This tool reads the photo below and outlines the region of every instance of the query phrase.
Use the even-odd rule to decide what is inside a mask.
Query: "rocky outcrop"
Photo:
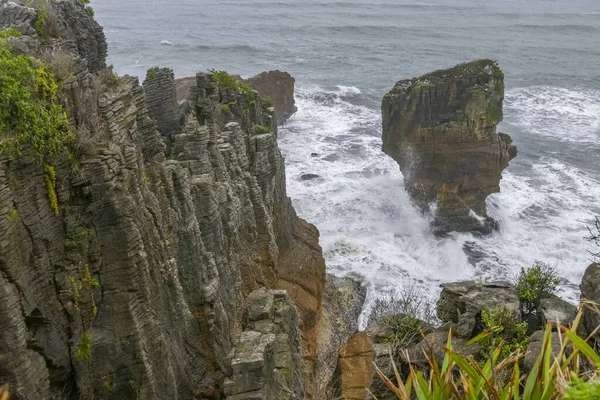
[[[445,284],[441,285],[442,291],[437,306],[437,314],[442,323],[449,323],[456,324],[457,334],[461,337],[466,338],[470,338],[477,334],[478,322],[482,310],[491,310],[500,307],[502,307],[516,315],[520,315],[520,305],[518,296],[515,287],[507,283],[502,282],[488,283],[470,281]]]
[[[32,12],[16,3],[2,2],[0,21],[15,21],[27,36],[21,40],[32,51],[51,45],[70,51],[74,70],[62,82],[61,96],[79,140],[74,159],[48,157],[41,166],[25,149],[19,158],[0,157],[0,367],[0,383],[10,382],[12,399],[79,398],[209,399],[222,397],[225,377],[233,377],[232,355],[242,356],[237,343],[258,343],[269,353],[270,341],[258,327],[245,331],[246,296],[261,287],[287,289],[298,308],[305,376],[312,378],[316,353],[316,338],[325,273],[317,229],[298,218],[286,194],[284,163],[276,142],[276,124],[268,105],[252,91],[220,86],[211,74],[198,74],[193,96],[178,110],[173,105],[174,82],[171,71],[159,69],[147,82],[148,93],[135,78],[104,74],[106,42],[81,1],[48,1],[49,11],[65,19],[74,18],[65,35],[46,38],[27,28],[36,20],[21,21]],[[56,195],[58,215],[51,204]],[[83,117],[97,116],[93,124]]]
[[[596,304],[600,304],[600,264],[596,263],[592,263],[586,270],[580,285],[581,295],[581,300],[592,302]],[[594,309],[594,305],[589,307],[584,307],[583,322],[583,327],[588,334],[591,334],[600,324],[600,313]],[[597,334],[595,340],[600,341],[600,335]]]
[[[231,366],[231,375],[225,382],[225,392],[227,400],[258,399],[304,399],[304,388],[298,314],[293,303],[285,291],[267,291],[263,289],[249,294],[247,305],[247,325],[235,347],[235,351]]]
[[[479,60],[407,80],[399,81],[383,99],[382,105],[383,123],[383,151],[397,161],[403,174],[407,191],[421,208],[432,212],[437,232],[476,231],[489,232],[496,224],[487,216],[485,200],[489,194],[498,192],[502,172],[516,155],[516,149],[508,135],[496,132],[496,126],[503,118],[504,76],[494,61]]]
[[[281,125],[295,113],[297,109],[294,96],[295,80],[289,73],[276,70],[265,72],[245,80],[236,75],[232,76],[238,81],[247,85],[251,88],[255,90],[270,103],[274,109],[277,125]],[[194,78],[187,77],[176,79],[176,87],[177,99],[180,103],[185,100],[196,83]]]
[[[338,370],[340,379],[337,383],[339,387],[340,398],[350,400],[364,400],[368,394],[368,389],[371,385],[374,372],[373,360],[374,358],[373,345],[371,340],[365,332],[359,332],[351,337],[348,342],[341,346],[340,353]]]
[[[340,278],[327,274],[325,289],[323,293],[321,312],[317,337],[318,350],[315,389],[315,398],[329,399],[339,397],[339,384],[340,376],[335,374],[338,362],[340,347],[348,341],[358,330],[358,321],[365,301],[367,288],[363,283],[350,277]]]
[[[276,70],[262,73],[253,77],[242,81],[257,91],[263,96],[272,102],[277,120],[278,125],[281,125],[297,111],[295,104],[294,94],[295,80],[289,73]]]

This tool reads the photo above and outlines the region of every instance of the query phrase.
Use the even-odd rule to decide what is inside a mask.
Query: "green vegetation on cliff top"
[[[418,81],[434,81],[444,80],[450,78],[458,78],[466,76],[474,76],[483,75],[487,76],[491,73],[496,79],[501,80],[504,78],[504,74],[500,69],[496,61],[488,59],[481,59],[472,62],[462,63],[447,69],[441,69],[424,75],[418,78]]]
[[[58,85],[54,77],[48,70],[44,63],[29,56],[21,55],[14,56],[11,52],[9,41],[12,37],[19,37],[18,33],[13,30],[5,30],[0,33],[0,98],[0,154],[6,154],[11,157],[20,155],[24,146],[29,145],[35,158],[41,161],[48,156],[56,156],[67,150],[74,138],[74,134],[68,121],[64,110],[57,100]]]

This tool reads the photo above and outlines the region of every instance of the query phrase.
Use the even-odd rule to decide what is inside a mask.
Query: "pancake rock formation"
[[[486,214],[486,197],[498,191],[502,172],[517,153],[510,136],[496,131],[496,126],[503,120],[504,75],[494,61],[484,59],[433,72],[417,78],[399,81],[391,91],[384,96],[382,104],[383,130],[383,151],[398,163],[403,174],[407,190],[418,206],[433,213],[435,229],[440,233],[452,231],[471,231],[490,232],[497,224]]]
[[[298,110],[295,104],[294,92],[295,86],[295,80],[289,73],[276,70],[274,71],[267,71],[245,80],[237,75],[231,76],[236,80],[247,85],[256,91],[267,100],[267,104],[273,107],[277,125],[280,126]],[[177,98],[180,102],[187,99],[191,87],[195,85],[195,77],[176,78],[176,86]]]
[[[118,77],[105,64],[107,44],[101,28],[81,0],[53,0],[34,2],[0,0],[0,30],[14,28],[7,42],[15,54],[29,54],[50,71],[56,71],[57,95],[75,135],[60,154],[35,154],[27,142],[16,157],[0,152],[0,386],[10,383],[11,399],[196,399],[247,398],[245,392],[263,398],[283,398],[310,395],[322,294],[325,284],[325,268],[316,228],[298,218],[286,193],[284,163],[276,141],[276,125],[271,106],[256,93],[224,74],[197,74],[190,98],[179,105],[172,70],[152,68],[141,86],[136,77]],[[263,380],[248,384],[251,377]]]

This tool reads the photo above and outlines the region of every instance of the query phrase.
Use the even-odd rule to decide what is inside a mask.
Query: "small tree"
[[[555,294],[561,283],[555,268],[543,262],[536,262],[531,268],[522,268],[520,273],[517,278],[515,283],[522,311],[525,315],[537,314],[540,308],[540,303],[542,299],[549,297]]]

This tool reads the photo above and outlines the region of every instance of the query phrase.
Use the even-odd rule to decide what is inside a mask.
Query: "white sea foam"
[[[352,97],[357,96],[362,94],[362,93],[359,88],[352,86],[347,86],[337,85],[338,91],[339,89],[340,96],[345,97]]]
[[[508,91],[505,100],[505,112],[507,121],[514,123],[532,133],[552,137],[564,141],[587,142],[597,142],[600,138],[600,91],[592,90],[573,89],[545,86],[532,86]]]
[[[162,45],[174,46],[173,45],[175,44],[172,42],[167,40],[163,40],[159,43]]]
[[[370,285],[368,299],[407,285],[416,285],[425,289],[433,299],[438,296],[440,283],[464,279],[511,279],[521,268],[540,260],[556,265],[567,285],[562,294],[574,302],[578,295],[576,287],[590,259],[586,250],[594,248],[584,240],[585,226],[600,208],[596,204],[600,194],[600,181],[557,158],[543,157],[535,162],[524,161],[504,172],[500,193],[488,197],[488,213],[501,222],[501,230],[489,236],[455,233],[443,238],[436,238],[431,232],[429,218],[413,205],[404,189],[402,176],[396,163],[382,152],[380,136],[364,132],[380,132],[381,119],[378,110],[351,104],[340,95],[345,89],[330,92],[314,86],[297,90],[298,113],[280,133],[280,145],[285,156],[288,181],[288,191],[300,215],[317,226],[321,232],[321,241],[329,272],[339,275],[361,274]],[[563,105],[555,103],[556,109],[543,111],[549,120],[542,116],[528,117],[525,111],[517,116],[533,122],[537,117],[540,131],[555,120],[554,113],[562,113]],[[537,103],[517,92],[506,94],[511,100],[510,110]],[[322,179],[308,182],[299,179],[304,173],[317,173]],[[556,129],[571,129],[568,123]],[[571,123],[585,125],[573,117]],[[542,107],[529,110],[534,113],[542,111]],[[367,320],[364,312],[362,324]]]

